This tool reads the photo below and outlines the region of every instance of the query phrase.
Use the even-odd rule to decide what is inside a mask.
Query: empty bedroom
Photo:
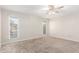
[[[79,53],[79,5],[0,5],[0,53]]]

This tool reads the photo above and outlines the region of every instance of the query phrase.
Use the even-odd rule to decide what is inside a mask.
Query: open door
[[[46,22],[44,22],[42,23],[43,35],[46,35],[47,33],[46,29],[47,25],[46,27]]]

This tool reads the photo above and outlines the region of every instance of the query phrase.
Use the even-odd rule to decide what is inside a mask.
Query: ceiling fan
[[[64,6],[60,6],[52,5],[48,5],[48,14],[51,15],[56,15],[54,14],[59,13],[62,8],[64,8]]]

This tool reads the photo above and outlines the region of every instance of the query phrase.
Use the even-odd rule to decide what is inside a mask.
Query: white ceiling
[[[0,7],[6,9],[19,12],[29,14],[34,14],[38,15],[45,16],[46,12],[47,11],[42,9],[47,8],[47,5],[1,5]],[[77,5],[65,5],[61,12],[59,12],[63,15],[67,15],[73,13],[71,14],[75,13],[78,13],[79,11],[79,6]]]
[[[0,7],[2,8],[14,11],[16,11],[24,13],[38,13],[36,12],[43,8],[45,7],[41,5],[3,5],[1,6]]]

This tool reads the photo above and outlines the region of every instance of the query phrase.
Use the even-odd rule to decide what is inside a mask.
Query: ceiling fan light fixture
[[[48,8],[48,14],[50,15],[54,15],[60,12],[61,9],[65,7],[61,5],[48,5],[49,10]]]

